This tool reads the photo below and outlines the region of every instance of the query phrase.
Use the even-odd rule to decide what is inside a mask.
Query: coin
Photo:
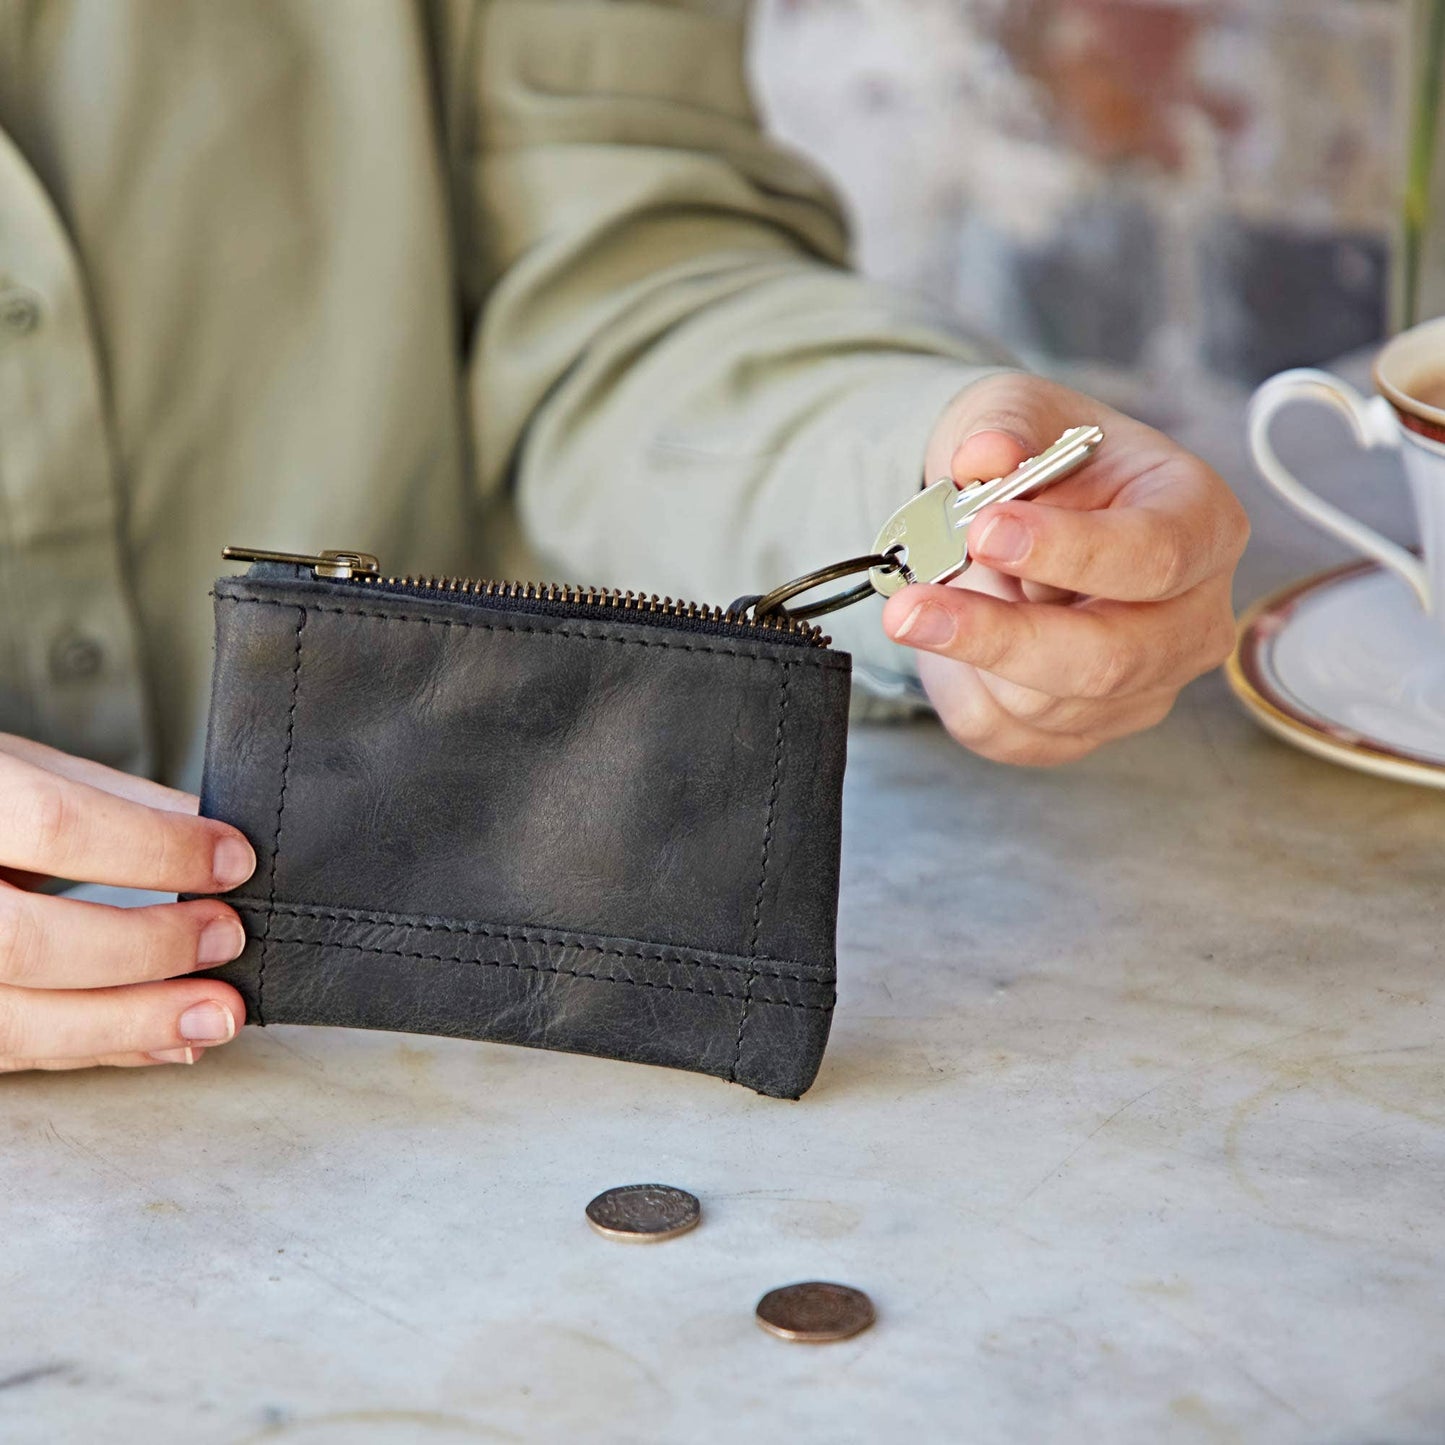
[[[762,1328],[782,1338],[802,1342],[826,1342],[848,1339],[874,1324],[875,1310],[868,1296],[856,1288],[831,1282],[808,1281],[777,1288],[764,1295],[756,1307],[756,1318]]]
[[[696,1197],[681,1188],[658,1184],[635,1184],[609,1189],[595,1197],[586,1207],[587,1220],[594,1230],[608,1238],[629,1242],[653,1242],[673,1238],[694,1228],[700,1220],[700,1205]]]

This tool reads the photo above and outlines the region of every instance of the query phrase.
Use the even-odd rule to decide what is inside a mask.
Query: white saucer
[[[1241,620],[1238,643],[1227,670],[1232,689],[1260,724],[1292,744],[1331,761],[1388,778],[1445,788],[1445,625],[1424,615],[1409,588],[1395,575],[1367,561],[1299,581],[1255,605]]]

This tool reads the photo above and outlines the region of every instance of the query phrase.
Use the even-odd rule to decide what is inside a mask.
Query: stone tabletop
[[[1441,961],[1445,795],[1356,775],[1292,751],[1245,720],[1216,675],[1191,688],[1162,728],[1058,772],[1011,771],[964,755],[928,723],[856,730],[848,782],[838,1016],[820,1082],[800,1104],[763,1099],[709,1078],[461,1041],[283,1028],[253,1030],[194,1069],[13,1077],[0,1082],[0,1440],[30,1442],[693,1442],[737,1440],[1047,1442],[1427,1442],[1445,1434],[1445,973]],[[1238,396],[1196,401],[1167,422],[1240,486],[1258,523],[1240,601],[1340,556],[1260,495],[1243,460]],[[865,1288],[879,1311],[874,1329],[840,1345],[790,1345],[757,1329],[751,1310],[768,1288],[812,1277]],[[619,1246],[588,1231],[583,1206],[608,1185],[657,1179],[701,1197],[702,1227],[656,1247]],[[1331,466],[1377,521],[1404,516],[1388,465],[1355,461],[1339,433],[1300,431],[1289,451]]]

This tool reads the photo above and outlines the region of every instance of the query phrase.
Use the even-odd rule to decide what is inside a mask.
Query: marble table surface
[[[1194,685],[1162,728],[1058,772],[1011,771],[964,755],[928,723],[857,729],[848,781],[838,1015],[820,1082],[801,1104],[766,1100],[711,1079],[589,1059],[423,1038],[279,1028],[250,1032],[194,1069],[13,1077],[0,1082],[0,1440],[20,1442],[710,1442],[714,1441],[1225,1442],[1409,1445],[1445,1437],[1445,970],[1441,960],[1445,795],[1356,775],[1287,749],[1241,716],[1217,675]],[[1258,525],[1239,600],[1342,556],[1260,495],[1242,456],[1239,397],[1227,395],[1164,418],[1240,486]],[[813,1276],[858,1284],[877,1302],[878,1325],[852,1342],[813,1348],[773,1340],[753,1324],[753,1304],[771,1286]],[[693,1189],[706,1211],[699,1231],[652,1249],[617,1246],[587,1231],[582,1206],[601,1187],[654,1178]],[[1300,426],[1290,450],[1332,469],[1377,520],[1403,525],[1390,464],[1353,460],[1340,433]]]

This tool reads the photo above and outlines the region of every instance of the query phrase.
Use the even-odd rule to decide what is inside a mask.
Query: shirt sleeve
[[[527,542],[561,577],[721,603],[868,549],[882,520],[921,484],[926,439],[945,404],[962,386],[1007,361],[996,349],[950,329],[918,302],[850,273],[842,210],[826,184],[797,157],[764,136],[745,81],[745,4],[731,0],[483,0],[470,53],[472,113],[465,134],[460,263],[473,325],[468,397],[479,484],[489,498],[512,489]],[[910,673],[909,653],[885,639],[875,601],[832,616],[826,628],[856,656],[861,680],[888,688]]]

